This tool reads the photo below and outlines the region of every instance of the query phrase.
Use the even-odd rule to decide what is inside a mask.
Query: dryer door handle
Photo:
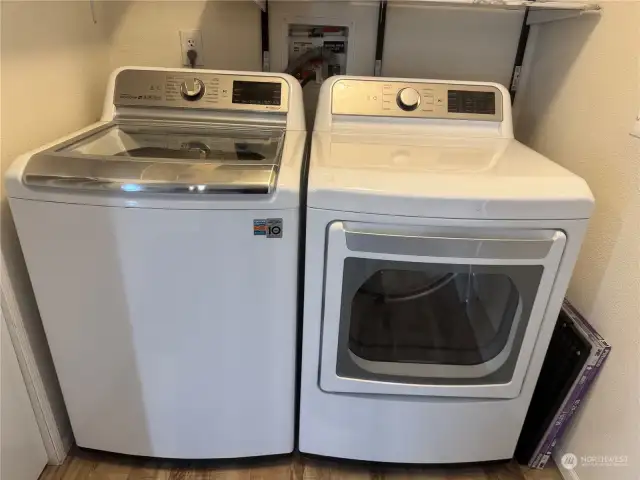
[[[537,238],[494,238],[488,237],[468,238],[456,236],[431,236],[381,233],[366,231],[356,231],[345,229],[345,239],[347,247],[350,251],[416,256],[468,258],[501,259],[543,259],[547,257],[554,243],[560,236],[565,237],[562,232],[553,231],[537,231]]]

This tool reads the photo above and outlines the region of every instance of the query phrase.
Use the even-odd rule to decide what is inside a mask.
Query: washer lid
[[[308,200],[309,207],[355,212],[424,217],[496,219],[569,219],[588,218],[593,208],[593,196],[584,180],[513,139],[491,138],[438,137],[423,135],[374,135],[316,133],[312,140]]]
[[[195,122],[128,122],[110,123],[33,156],[26,165],[23,176],[24,183],[29,186],[85,190],[161,193],[233,193],[268,194],[275,191],[285,132],[284,128],[259,126],[216,126]]]

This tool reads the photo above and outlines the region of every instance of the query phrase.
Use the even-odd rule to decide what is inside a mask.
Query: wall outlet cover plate
[[[179,31],[182,66],[188,68],[192,66],[187,55],[187,52],[192,49],[197,52],[195,67],[205,67],[204,52],[201,31],[193,29],[191,30],[181,30]]]

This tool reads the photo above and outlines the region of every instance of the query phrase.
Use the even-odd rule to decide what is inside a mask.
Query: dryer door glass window
[[[414,383],[479,384],[509,381],[513,373],[531,309],[544,268],[537,265],[508,266],[413,263],[350,257],[345,259],[339,349],[337,366],[339,375],[367,379],[382,379]]]

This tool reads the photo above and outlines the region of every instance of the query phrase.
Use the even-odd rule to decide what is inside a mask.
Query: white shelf
[[[474,8],[507,9],[517,9],[530,8],[540,10],[559,10],[582,11],[595,11],[601,9],[598,4],[579,1],[551,1],[541,0],[537,1],[529,0],[388,0],[388,5],[399,5],[423,7],[434,6],[446,6],[451,7]]]
[[[599,13],[601,8],[598,4],[580,1],[548,1],[542,0],[538,1],[526,0],[388,0],[388,6],[403,6],[417,8],[423,8],[432,6],[441,7],[448,7],[468,9],[499,10],[520,10],[529,9],[527,20],[529,25],[574,18],[586,13]],[[376,0],[353,0],[349,3],[364,4],[379,4]],[[253,0],[264,12],[266,8],[266,0]],[[311,2],[316,0],[297,0]]]
[[[576,17],[586,13],[597,13],[600,9],[599,4],[580,1],[555,1],[541,0],[537,1],[527,0],[388,0],[388,6],[403,6],[421,8],[432,6],[474,9],[513,10],[520,10],[529,9],[528,23],[533,24],[553,21]],[[378,4],[376,0],[353,0],[349,3],[357,3]],[[254,0],[264,11],[266,4],[265,0]],[[305,0],[311,3],[314,0]]]
[[[564,10],[579,10],[583,11],[590,10],[597,10],[601,7],[594,3],[579,1],[560,1],[540,0],[536,1],[530,0],[388,0],[388,5],[398,5],[402,4],[406,5],[425,6],[437,5],[438,6],[480,7],[504,9],[516,9],[528,7],[539,9]]]

